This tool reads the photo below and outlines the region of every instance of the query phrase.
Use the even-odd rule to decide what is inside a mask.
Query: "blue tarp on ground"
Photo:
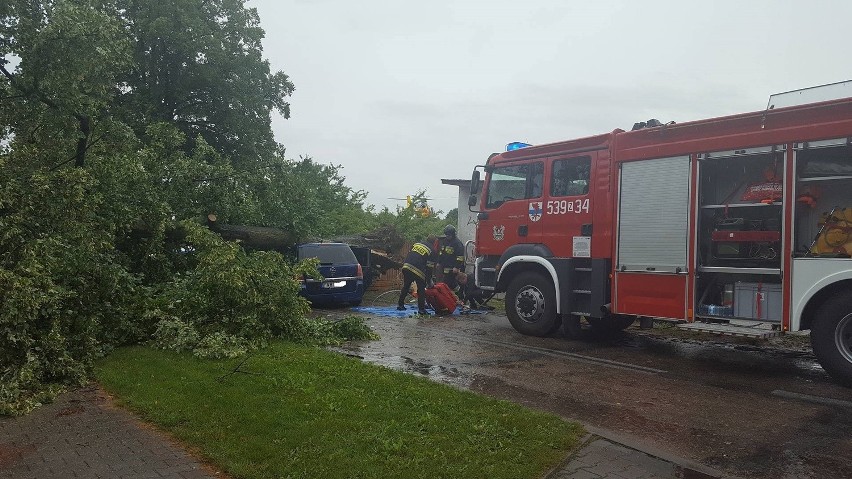
[[[395,306],[360,306],[351,308],[352,311],[385,317],[405,318],[417,315],[417,306],[408,306],[406,310],[402,311],[397,310]],[[451,315],[484,314],[486,311],[468,310],[460,311],[458,307]],[[430,314],[434,314],[434,311],[430,311]]]

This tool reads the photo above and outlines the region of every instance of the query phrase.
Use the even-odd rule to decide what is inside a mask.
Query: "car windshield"
[[[344,244],[311,244],[307,245],[303,245],[299,247],[299,259],[314,258],[318,258],[321,264],[354,264],[358,262],[354,254],[349,246]]]

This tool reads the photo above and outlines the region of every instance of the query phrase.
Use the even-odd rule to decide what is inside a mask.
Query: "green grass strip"
[[[136,347],[118,350],[97,365],[96,375],[106,389],[117,396],[119,402],[198,450],[217,466],[237,478],[537,478],[560,462],[584,434],[581,426],[564,421],[553,415],[529,410],[515,404],[488,398],[312,347],[279,342],[254,355],[240,368],[252,374],[228,374],[241,360],[204,361],[187,355]]]

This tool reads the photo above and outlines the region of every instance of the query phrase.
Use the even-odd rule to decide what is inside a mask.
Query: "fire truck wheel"
[[[556,301],[554,287],[548,280],[539,273],[531,272],[525,272],[520,274],[511,281],[506,291],[506,312],[510,322],[515,329],[522,334],[534,336],[548,336],[557,330],[561,323],[556,312]]]
[[[811,342],[814,353],[822,367],[837,381],[848,386],[852,386],[852,295],[846,294],[833,297],[821,306],[817,312],[811,329]]]

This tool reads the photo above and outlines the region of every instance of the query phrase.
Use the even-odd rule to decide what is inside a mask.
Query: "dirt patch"
[[[85,407],[79,405],[70,406],[62,409],[55,414],[55,417],[70,416],[82,413],[86,411]]]
[[[26,456],[36,451],[36,446],[31,444],[29,445],[17,446],[13,444],[5,443],[0,443],[0,468],[10,468]]]

